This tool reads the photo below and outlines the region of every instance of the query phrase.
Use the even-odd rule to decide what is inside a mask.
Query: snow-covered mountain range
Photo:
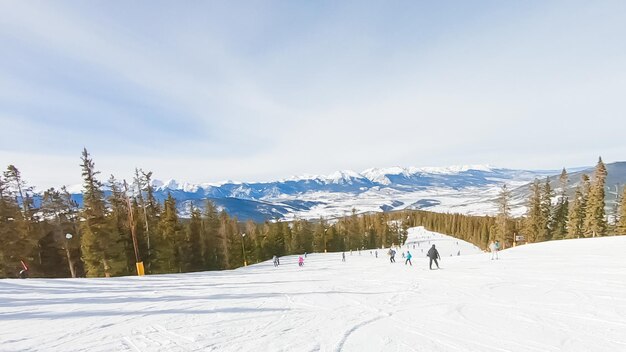
[[[525,204],[529,190],[528,185],[536,178],[542,179],[549,178],[554,188],[558,187],[558,176],[562,170],[520,170],[494,167],[486,165],[469,165],[469,166],[406,168],[399,167],[367,169],[359,173],[347,170],[325,175],[313,175],[297,176],[271,182],[238,182],[232,181],[196,184],[181,182],[177,180],[153,180],[156,198],[162,202],[170,194],[177,199],[180,213],[184,217],[188,216],[191,204],[202,209],[208,199],[240,220],[266,221],[279,219],[284,220],[340,217],[349,214],[355,209],[358,213],[401,210],[406,209],[423,209],[438,212],[454,212],[476,215],[494,214],[496,210],[495,200],[502,185],[506,184],[512,191],[513,215],[522,215],[525,211]],[[607,163],[607,204],[612,204],[615,185],[621,189],[626,182],[626,162]],[[570,168],[570,194],[579,181],[582,173],[593,174],[593,168],[589,167]],[[75,199],[82,204],[79,188],[71,187]]]
[[[490,214],[496,209],[492,201],[503,183],[512,188],[527,184],[535,178],[558,174],[556,170],[540,171],[516,170],[480,165],[438,168],[405,168],[399,167],[367,169],[359,173],[352,171],[339,171],[326,176],[316,175],[299,176],[272,182],[247,183],[230,181],[217,184],[196,184],[184,183],[174,180],[154,181],[157,199],[165,199],[170,192],[179,202],[181,213],[185,215],[191,205],[202,207],[206,199],[210,199],[221,208],[243,220],[248,219],[259,221],[275,219],[334,217],[346,215],[355,209],[358,213],[407,209],[426,209],[443,212],[459,212],[471,214]]]

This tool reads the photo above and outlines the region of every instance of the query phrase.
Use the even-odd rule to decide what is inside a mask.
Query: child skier
[[[407,262],[409,264],[412,266],[412,264],[411,260],[412,256],[410,252],[408,251],[407,251],[405,263],[406,266]]]

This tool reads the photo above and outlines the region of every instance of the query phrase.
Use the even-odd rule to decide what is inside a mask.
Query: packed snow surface
[[[379,351],[626,351],[626,236],[559,241],[523,246],[502,251],[499,260],[490,260],[490,256],[467,243],[418,228],[411,230],[408,245],[398,251],[397,263],[391,265],[385,250],[356,252],[346,253],[346,263],[341,263],[341,253],[309,254],[303,267],[297,267],[297,257],[283,257],[278,268],[267,262],[232,271],[105,279],[56,279],[0,280],[0,351]],[[429,270],[424,253],[431,243],[441,248],[441,270]],[[414,254],[413,267],[403,264],[401,253],[408,249]]]

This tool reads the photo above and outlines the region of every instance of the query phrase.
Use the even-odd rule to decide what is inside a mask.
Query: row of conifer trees
[[[606,200],[606,180],[608,173],[605,165],[600,157],[592,175],[582,174],[577,186],[572,193],[568,185],[570,181],[567,171],[563,170],[558,180],[558,186],[554,190],[548,177],[543,183],[537,180],[531,185],[530,194],[527,204],[527,212],[523,219],[521,230],[527,242],[539,242],[549,240],[604,236],[611,234],[626,234],[626,187],[623,191],[624,193],[620,198],[618,192],[611,208],[607,212]]]
[[[504,243],[512,243],[514,234],[524,233],[528,242],[606,234],[607,226],[592,220],[603,218],[595,204],[604,196],[599,189],[603,173],[597,168],[594,181],[581,184],[571,205],[563,191],[555,205],[546,201],[554,195],[548,183],[541,188],[538,181],[534,183],[527,216],[513,219],[507,213],[511,196],[505,188],[499,199],[501,213],[497,216],[473,216],[412,210],[384,213],[357,214],[355,209],[350,216],[334,219],[252,222],[240,222],[207,200],[202,209],[190,205],[189,218],[180,218],[176,201],[170,194],[162,203],[156,199],[151,183],[151,173],[136,169],[134,180],[130,184],[110,177],[105,188],[87,150],[83,150],[81,161],[83,184],[83,205],[80,209],[66,189],[49,189],[37,198],[16,167],[10,165],[0,178],[0,277],[15,277],[23,260],[29,267],[31,277],[92,277],[136,274],[136,262],[142,262],[148,274],[230,269],[280,256],[308,252],[338,252],[351,250],[380,248],[405,242],[408,227],[421,226],[468,241],[484,249],[490,241],[498,239]],[[562,214],[568,214],[564,222]]]

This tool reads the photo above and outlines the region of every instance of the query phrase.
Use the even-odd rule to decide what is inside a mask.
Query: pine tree
[[[8,217],[14,222],[11,227],[14,232],[8,236],[13,238],[8,246],[14,248],[6,251],[9,258],[10,265],[18,272],[21,267],[21,259],[30,266],[31,275],[36,274],[40,269],[41,263],[38,242],[41,236],[38,221],[35,215],[39,212],[34,207],[32,194],[33,192],[32,188],[27,186],[21,175],[20,171],[13,165],[9,165],[4,173],[4,178],[3,185],[5,196],[10,203],[9,208],[11,209]]]
[[[327,225],[322,216],[319,220],[315,225],[313,233],[313,252],[325,252],[327,249],[327,232],[328,230]]]
[[[617,225],[617,234],[624,235],[626,235],[626,187],[623,188],[623,193],[621,199],[619,211],[620,216]]]
[[[554,213],[554,226],[552,238],[557,240],[565,238],[567,234],[567,227],[569,207],[569,202],[567,194],[568,178],[567,172],[564,168],[559,178],[559,183],[560,191]]]
[[[24,219],[29,219],[31,214],[30,212],[33,206],[33,200],[31,195],[32,189],[26,186],[26,182],[22,179],[20,171],[13,165],[9,165],[7,169],[4,173],[4,181],[9,189],[13,187],[14,197],[18,198],[18,202],[22,204],[21,205]]]
[[[191,217],[186,229],[185,248],[184,253],[186,265],[185,271],[201,271],[204,267],[202,252],[202,216],[199,209],[191,204]]]
[[[543,189],[541,193],[541,230],[539,234],[538,241],[546,241],[552,238],[553,215],[552,206],[552,200],[553,192],[550,185],[549,178],[546,178]]]
[[[120,267],[125,267],[123,275],[127,275],[134,271],[135,265],[135,254],[131,234],[130,226],[134,226],[134,224],[129,224],[129,210],[128,199],[120,183],[111,175],[108,181],[109,188],[111,193],[108,198],[109,212],[107,216],[109,224],[108,226],[111,230],[111,235],[113,239],[124,251],[115,259],[120,262],[115,264]]]
[[[182,229],[179,222],[175,200],[169,192],[163,206],[163,211],[158,226],[158,234],[156,238],[154,249],[155,249],[155,258],[153,262],[154,270],[161,273],[167,273],[182,272],[183,261],[182,254],[183,238]]]
[[[23,214],[17,201],[10,190],[8,185],[4,179],[0,175],[0,244],[0,277],[17,277],[21,267],[20,260],[26,259],[26,255],[30,252],[33,244],[25,231]]]
[[[539,181],[536,178],[531,187],[531,191],[527,207],[527,212],[525,220],[525,233],[526,241],[530,243],[540,241],[543,226],[544,228],[541,199],[541,189]]]
[[[231,236],[233,235],[233,231],[230,223],[230,219],[228,215],[224,209],[219,214],[219,225],[217,241],[218,251],[217,249],[218,257],[218,264],[220,269],[228,269],[231,264],[231,258],[230,260],[231,253],[229,250],[229,240],[231,240]]]
[[[244,247],[243,242],[244,238],[243,233],[239,228],[237,218],[230,218],[226,212],[222,213],[225,219],[226,229],[227,229],[225,234],[227,238],[228,254],[228,258],[229,268],[236,268],[244,265],[244,257],[243,253]]]
[[[576,188],[572,204],[569,210],[567,225],[567,234],[566,238],[579,238],[584,235],[583,226],[584,226],[585,210],[585,198],[583,192],[583,188],[581,184]]]
[[[73,200],[65,187],[63,187],[60,192],[52,188],[45,191],[41,199],[41,206],[40,210],[46,222],[47,228],[47,235],[40,243],[43,264],[42,269],[42,274],[46,277],[67,277],[68,275],[74,278],[78,277],[78,268],[83,266],[80,262],[80,253],[78,244],[80,243],[80,235],[77,222],[78,204]],[[66,237],[68,233],[71,237]]]
[[[585,235],[588,237],[605,236],[607,229],[607,224],[605,216],[605,185],[607,174],[606,168],[601,158],[599,158],[594,174],[594,179],[589,193],[584,226]]]
[[[510,210],[511,212],[510,206],[511,192],[507,188],[506,184],[503,184],[500,191],[496,201],[498,208],[498,214],[496,222],[495,235],[495,239],[500,241],[503,245],[507,243],[512,243],[512,233],[509,228]]]
[[[219,269],[218,261],[218,257],[223,257],[223,253],[218,255],[218,250],[223,249],[218,244],[218,239],[219,221],[216,207],[213,202],[207,199],[205,206],[202,222],[203,220],[202,240],[202,254],[204,265],[204,267],[210,270],[215,270]]]
[[[86,149],[84,149],[81,158],[82,162],[81,166],[83,179],[83,207],[82,216],[84,220],[81,224],[81,248],[86,274],[91,277],[102,276],[108,277],[119,274],[124,271],[125,264],[120,268],[118,258],[123,252],[123,250],[116,241],[117,239],[109,225],[106,216],[106,207],[104,199],[104,193],[101,188],[103,184],[95,178],[100,173],[95,170],[95,165]]]
[[[142,198],[144,202],[141,206],[143,210],[144,228],[145,228],[143,240],[141,241],[146,243],[147,251],[147,255],[144,259],[148,272],[152,272],[151,268],[152,262],[155,258],[155,253],[152,249],[153,245],[152,237],[157,237],[156,241],[158,241],[158,227],[162,210],[160,205],[154,195],[154,190],[151,179],[152,177],[152,172],[145,172],[139,169],[140,175],[136,175],[139,179],[137,183],[141,189]]]
[[[302,220],[297,220],[293,222],[292,234],[289,249],[290,254],[304,253],[304,240],[302,230]]]

